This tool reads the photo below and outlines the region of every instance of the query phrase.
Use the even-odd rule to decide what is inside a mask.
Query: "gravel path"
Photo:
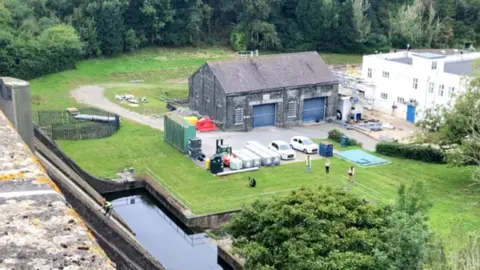
[[[119,105],[112,102],[105,97],[104,92],[105,88],[114,87],[123,87],[132,86],[132,84],[106,84],[104,85],[88,85],[80,87],[71,91],[72,97],[78,102],[84,104],[116,114],[120,116],[141,124],[146,125],[159,130],[163,131],[164,126],[163,122],[163,118],[159,118],[151,116],[140,114],[126,109]],[[151,86],[143,84],[137,86],[141,87]]]

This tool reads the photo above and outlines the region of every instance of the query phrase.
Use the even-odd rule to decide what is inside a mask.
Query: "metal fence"
[[[109,137],[119,130],[120,126],[120,118],[118,115],[109,113],[98,109],[90,108],[85,108],[80,110],[80,113],[84,115],[92,115],[105,117],[113,119],[110,121],[101,121],[78,119],[72,114],[65,110],[60,110],[38,111],[34,116],[35,120],[44,132],[53,139],[72,140],[76,140],[95,139]]]

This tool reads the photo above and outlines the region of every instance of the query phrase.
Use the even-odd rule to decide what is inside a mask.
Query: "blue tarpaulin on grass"
[[[389,161],[384,159],[368,153],[362,150],[357,149],[353,150],[343,151],[336,153],[336,155],[343,159],[347,160],[356,164],[363,167],[374,166],[391,163]]]

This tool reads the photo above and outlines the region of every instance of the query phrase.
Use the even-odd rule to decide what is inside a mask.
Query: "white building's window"
[[[381,93],[381,98],[383,99],[387,99],[388,98],[388,94],[386,93]]]
[[[438,62],[434,61],[433,60],[431,68],[432,70],[436,70],[437,68],[437,63]]]
[[[397,97],[397,103],[403,104],[405,101],[403,97]]]
[[[419,79],[415,78],[413,80],[413,85],[412,85],[414,89],[417,89],[418,87],[418,80]]]
[[[429,84],[429,93],[434,93],[434,83],[432,82],[430,83]]]
[[[444,85],[439,85],[439,90],[438,94],[439,96],[443,96],[444,90]]]
[[[389,72],[383,71],[382,74],[383,77],[385,78],[389,78]]]
[[[296,118],[297,112],[296,114],[297,103],[294,101],[292,101],[288,103],[288,117],[294,118],[295,116]]]
[[[235,113],[234,124],[237,125],[241,125],[243,124],[244,112],[243,108],[237,108],[236,110],[235,108]]]
[[[368,78],[372,78],[372,69],[370,68],[368,68],[367,75]]]
[[[449,87],[448,93],[448,97],[451,98],[452,98],[454,93],[455,89],[454,87]]]

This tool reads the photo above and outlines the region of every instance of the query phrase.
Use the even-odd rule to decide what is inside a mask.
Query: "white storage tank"
[[[266,153],[260,149],[256,146],[251,144],[247,144],[246,146],[245,144],[245,149],[246,149],[257,155],[261,158],[262,164],[262,166],[269,166],[273,165],[272,160],[273,160],[272,156]]]
[[[248,141],[246,145],[251,144],[255,146],[259,149],[268,154],[272,157],[272,163],[275,165],[279,165],[281,162],[281,155],[278,153],[269,149],[265,146],[255,141]]]
[[[246,149],[242,149],[242,154],[246,156],[246,157],[250,157],[252,160],[252,167],[259,167],[263,164],[262,163],[261,157],[260,157],[254,153]]]
[[[242,162],[243,168],[249,168],[253,167],[253,162],[254,164],[253,158],[247,155],[241,150],[232,150],[232,154],[237,158],[239,158]]]

